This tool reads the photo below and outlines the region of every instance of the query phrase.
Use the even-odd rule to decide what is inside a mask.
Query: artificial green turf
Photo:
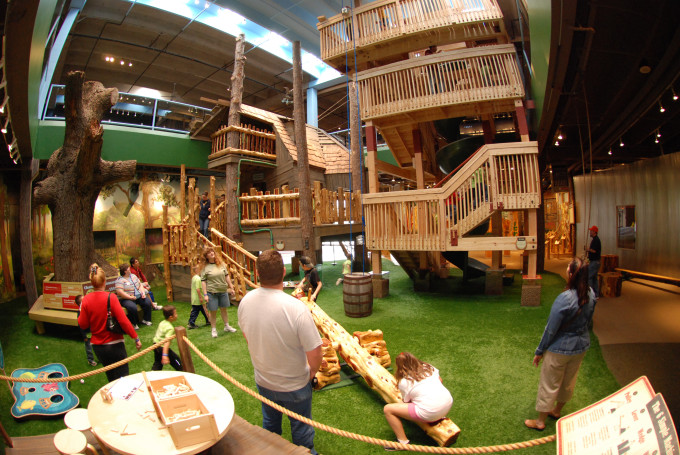
[[[530,364],[539,340],[553,300],[563,289],[564,279],[549,273],[544,274],[540,307],[520,307],[521,278],[505,288],[503,296],[485,296],[482,278],[464,282],[456,270],[449,279],[435,281],[432,292],[414,293],[412,282],[400,268],[384,261],[384,268],[390,271],[389,297],[374,300],[372,316],[364,318],[349,318],[344,315],[341,286],[333,285],[341,273],[342,265],[323,264],[323,288],[316,302],[350,333],[357,330],[382,329],[392,359],[401,351],[409,351],[438,368],[445,384],[455,397],[449,416],[462,430],[455,447],[485,446],[523,441],[555,433],[555,424],[551,420],[543,433],[524,428],[523,419],[535,417],[534,405],[539,371]],[[93,370],[87,365],[82,342],[76,329],[46,324],[47,334],[36,335],[33,322],[28,318],[25,298],[0,304],[0,332],[7,374],[16,368],[34,368],[50,362],[62,362],[71,375]],[[315,420],[337,428],[373,437],[393,440],[394,436],[382,414],[383,400],[360,381],[358,385],[314,393],[313,414]],[[230,334],[221,331],[217,339],[212,339],[208,326],[187,332],[190,339],[221,368],[249,387],[255,389],[252,369],[245,341],[240,333]],[[574,397],[565,409],[568,414],[615,392],[620,387],[607,368],[595,335],[591,335],[592,346],[582,365]],[[0,420],[12,437],[56,432],[64,427],[62,419],[15,421],[8,412],[13,402],[9,389],[3,386],[0,391]],[[239,416],[254,424],[261,425],[260,403],[219,376],[194,355],[196,372],[219,381],[232,393]],[[382,448],[317,430],[315,442],[318,451],[325,455],[385,453]],[[73,382],[69,388],[80,397],[82,407],[106,381],[105,374],[86,379],[84,384]],[[435,443],[416,426],[407,422],[405,428],[412,443],[430,445]],[[145,347],[150,345],[162,312],[154,311],[154,326],[138,330]],[[154,358],[151,354],[131,363],[130,372],[149,371]],[[520,450],[524,454],[555,454],[555,443]],[[176,302],[180,324],[186,324],[190,308],[189,303]],[[166,304],[164,288],[154,288],[158,304]],[[236,327],[236,307],[228,309],[231,326]],[[135,351],[132,341],[126,336],[128,354]],[[290,439],[289,427],[285,423],[283,437]],[[199,315],[198,324],[204,323]]]

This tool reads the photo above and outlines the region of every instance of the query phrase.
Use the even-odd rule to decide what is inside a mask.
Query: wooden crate
[[[214,415],[210,413],[200,399],[196,394],[191,393],[172,398],[160,400],[157,403],[160,410],[159,416],[161,420],[166,426],[172,438],[173,442],[178,449],[192,445],[209,441],[217,441],[219,433]],[[184,411],[200,410],[200,415],[179,420],[173,421],[173,417]]]

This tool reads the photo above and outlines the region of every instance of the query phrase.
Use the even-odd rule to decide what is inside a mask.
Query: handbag
[[[110,299],[111,293],[109,293],[107,300],[107,314],[106,327],[110,332],[118,334],[123,334],[125,333],[118,320],[112,315],[110,307]]]

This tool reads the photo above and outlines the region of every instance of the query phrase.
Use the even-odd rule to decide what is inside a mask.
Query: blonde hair
[[[100,288],[106,285],[106,275],[103,269],[93,262],[90,267],[89,279],[94,288]]]

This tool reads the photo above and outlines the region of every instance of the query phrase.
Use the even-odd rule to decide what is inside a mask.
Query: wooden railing
[[[515,48],[511,45],[493,45],[419,57],[364,71],[357,74],[357,78],[362,121],[402,113],[459,104],[465,104],[506,99],[521,99],[524,95],[524,89],[515,57]]]
[[[448,181],[440,188],[365,194],[363,200],[367,247],[372,250],[440,251],[462,249],[487,250],[509,249],[516,239],[512,238],[505,242],[496,238],[467,240],[462,236],[487,219],[494,210],[519,210],[539,207],[541,194],[537,160],[538,150],[536,142],[521,142],[519,143],[493,144],[485,145]]]
[[[285,186],[280,189],[275,189],[272,195],[269,191],[263,193],[251,188],[250,194],[245,193],[238,199],[241,203],[241,226],[245,228],[268,226],[292,226],[300,224],[300,197],[298,188],[291,191]],[[313,225],[356,223],[361,222],[361,195],[358,191],[352,194],[340,188],[335,192],[322,188],[320,182],[316,181],[312,192],[313,220]]]
[[[503,31],[503,16],[496,0],[379,0],[353,9],[348,15],[339,14],[317,24],[320,33],[321,59],[336,68],[343,64],[346,53],[354,50],[361,51],[368,47],[383,44],[382,48],[387,48],[385,41],[392,42],[401,38],[417,42],[415,34],[440,35],[449,42],[458,42],[475,39],[483,39],[500,35]],[[370,52],[357,52],[357,59],[370,58]],[[349,66],[353,66],[354,54],[349,56]]]
[[[210,218],[210,227],[216,230],[221,233],[226,232],[226,219],[227,213],[225,200],[216,205],[218,206],[213,210],[211,211]]]
[[[233,126],[227,127],[223,127],[211,135],[212,141],[211,153],[208,158],[211,160],[229,154],[237,154],[272,160],[276,160],[276,136],[274,133],[256,128],[249,125],[242,125],[239,127]],[[227,147],[227,139],[228,133],[234,131],[239,132],[239,140],[238,147],[234,148]]]

